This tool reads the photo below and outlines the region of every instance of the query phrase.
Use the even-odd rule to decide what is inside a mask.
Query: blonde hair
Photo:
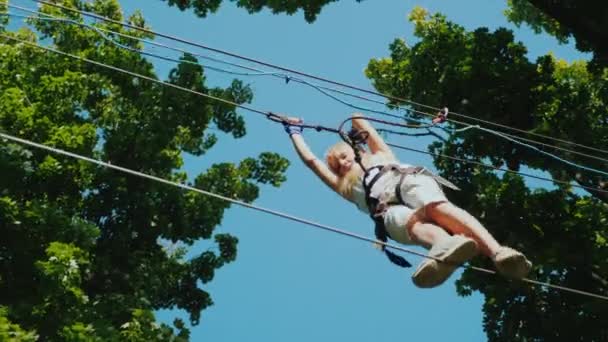
[[[364,173],[364,171],[359,164],[355,162],[351,168],[346,174],[341,176],[339,173],[339,168],[338,155],[345,150],[352,150],[352,147],[348,144],[342,141],[340,141],[328,149],[325,155],[325,161],[331,171],[338,177],[337,192],[345,198],[351,201],[351,196],[353,187],[356,183],[361,181],[361,178]],[[364,167],[368,167],[370,154],[363,150],[359,150],[360,155],[362,160],[361,161]],[[383,154],[382,162],[392,162],[396,160],[391,153]]]

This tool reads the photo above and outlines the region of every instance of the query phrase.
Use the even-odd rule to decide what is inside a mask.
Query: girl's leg
[[[429,249],[439,241],[446,238],[450,236],[444,229],[436,225],[429,223],[421,221],[417,221],[409,225],[408,230],[410,237],[412,241],[428,249]]]
[[[447,201],[428,204],[425,208],[427,217],[454,234],[462,234],[470,237],[476,241],[482,253],[492,259],[500,273],[513,278],[523,278],[530,272],[532,265],[523,254],[510,248],[501,246],[489,232],[482,226],[480,222],[467,212]]]
[[[447,202],[430,203],[425,208],[426,214],[428,218],[447,230],[454,234],[462,234],[470,237],[477,242],[481,252],[487,256],[493,258],[499,250],[501,246],[487,230],[478,220],[467,212],[451,203]]]
[[[460,235],[451,236],[442,228],[432,223],[423,221],[421,215],[416,215],[406,226],[410,240],[429,249],[429,258],[423,260],[411,277],[415,285],[422,288],[428,288],[438,286],[448,279],[452,273],[456,270],[459,265],[473,257],[477,254],[477,245],[475,241]]]

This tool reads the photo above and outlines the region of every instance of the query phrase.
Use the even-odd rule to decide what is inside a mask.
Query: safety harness
[[[401,192],[401,187],[404,180],[407,176],[420,174],[423,173],[431,177],[441,185],[457,190],[459,190],[459,188],[447,180],[430,172],[423,167],[419,166],[406,167],[396,164],[377,165],[366,169],[361,162],[361,141],[367,137],[361,137],[361,132],[355,132],[351,131],[349,134],[349,143],[353,149],[355,154],[355,160],[364,172],[363,181],[366,202],[370,216],[375,224],[375,233],[376,239],[382,242],[387,242],[390,236],[384,224],[384,215],[387,209],[392,205],[404,205],[414,209],[403,200]],[[377,198],[371,196],[371,192],[374,185],[383,177],[387,177],[395,174],[399,175],[399,181],[395,184],[394,194],[384,193]],[[392,252],[381,245],[380,247],[387,256],[390,261],[399,266],[404,267],[411,267],[412,265],[404,258]],[[378,171],[368,182],[368,180],[374,170]]]
[[[391,203],[384,199],[378,199],[371,196],[371,190],[376,183],[381,177],[385,176],[387,172],[395,170],[391,167],[394,165],[378,165],[370,168],[361,168],[364,170],[363,183],[365,194],[366,203],[371,217],[375,224],[374,232],[377,240],[384,242],[387,242],[390,236],[384,224],[384,215],[389,205],[398,203]],[[411,267],[412,265],[404,258],[394,253],[387,249],[382,244],[381,248],[384,252],[389,260],[395,264],[402,267]],[[398,201],[404,204],[399,189],[403,179],[408,174],[403,172],[395,190],[395,194]],[[378,171],[369,182],[365,182],[369,179],[370,173],[374,170],[378,170]],[[409,174],[413,174],[417,171],[413,170],[406,170]]]

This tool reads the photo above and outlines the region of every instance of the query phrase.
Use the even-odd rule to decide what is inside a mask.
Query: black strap
[[[376,182],[387,172],[382,166],[374,166],[366,171],[363,181],[363,185],[365,192],[366,200],[371,217],[375,224],[375,235],[377,240],[387,243],[389,235],[384,224],[384,220],[383,216],[376,216],[376,208],[378,204],[378,200],[370,196],[371,189]],[[389,250],[382,244],[381,248],[391,262],[398,266],[406,268],[413,266],[404,258]],[[365,181],[370,172],[368,171],[376,168],[380,170],[366,185]]]
[[[388,232],[387,232],[383,221],[383,217],[374,217],[375,227],[375,231],[376,239],[382,242],[388,242]],[[389,260],[396,265],[405,268],[413,266],[404,258],[387,249],[383,244],[381,248],[386,255]]]
[[[401,171],[401,175],[398,183],[396,184],[395,189],[395,195],[397,199],[400,203],[409,207],[412,209],[414,209],[404,201],[404,200],[401,193],[401,186],[406,176],[420,173],[425,168],[418,166],[413,166],[415,167],[410,167],[406,168]]]
[[[381,176],[383,174],[382,170],[383,166],[376,166],[369,168],[367,168],[362,164],[361,151],[357,145],[356,139],[350,139],[346,140],[353,149],[355,156],[355,160],[364,172],[363,185],[367,203],[370,214],[375,223],[375,231],[376,237],[379,241],[386,242],[388,241],[388,234],[384,225],[383,217],[375,217],[373,208],[377,207],[371,201],[370,193],[372,187]],[[402,257],[390,251],[382,244],[382,249],[385,253],[390,261],[395,264],[402,267],[409,267],[413,266]],[[365,183],[370,171],[375,168],[379,169],[378,174],[371,180],[369,184]]]
[[[373,186],[380,178],[384,173],[382,172],[383,166],[374,166],[367,169],[365,171],[363,179],[363,185],[365,193],[366,203],[371,214],[375,209],[375,204],[373,207],[370,202],[371,198],[371,190]],[[370,171],[376,169],[378,169],[379,172],[371,179],[369,183],[366,183],[366,179],[369,177]]]
[[[402,173],[399,181],[396,185],[395,188],[395,195],[399,202],[405,205],[405,202],[402,197],[401,192],[401,186],[404,180],[404,179],[407,175],[406,173]]]
[[[412,267],[412,264],[407,261],[406,259],[401,256],[396,254],[389,250],[385,248],[384,247],[384,251],[387,257],[390,261],[396,265],[401,267],[406,268]]]

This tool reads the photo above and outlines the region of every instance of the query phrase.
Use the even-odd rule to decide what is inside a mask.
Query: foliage
[[[608,51],[608,35],[605,29],[605,24],[608,17],[608,4],[602,1],[548,0],[508,0],[509,8],[506,13],[508,19],[518,25],[526,23],[537,33],[544,31],[554,36],[562,43],[567,42],[570,37],[575,38],[577,48],[582,51],[594,52],[594,62],[606,66],[608,62],[606,55]]]
[[[0,307],[0,340],[4,341],[17,342],[15,341],[24,342],[36,341],[38,337],[35,333],[23,330],[20,326],[11,322],[7,317],[7,309],[3,307]]]
[[[0,340],[41,341],[187,341],[189,334],[184,322],[176,320],[173,327],[155,324],[153,312],[159,309],[179,308],[189,312],[191,324],[199,324],[202,310],[213,304],[211,296],[203,287],[213,279],[216,269],[236,260],[238,239],[228,234],[213,234],[229,205],[225,202],[99,167],[92,164],[3,141],[0,147],[0,232]],[[246,134],[244,121],[233,106],[219,105],[204,98],[183,92],[3,39],[0,49],[0,128],[3,132],[175,181],[186,183],[251,203],[259,196],[259,183],[280,186],[289,162],[274,153],[263,153],[256,158],[247,158],[237,164],[220,163],[197,175],[190,176],[181,170],[183,152],[202,157],[220,139],[208,130],[213,127],[238,139]],[[95,32],[61,22],[32,22],[41,37],[28,29],[5,33],[23,40],[50,44],[61,50],[155,78],[152,64],[140,55],[117,47],[103,39]],[[197,60],[186,54],[168,76],[168,82],[239,103],[251,102],[252,92],[248,86],[236,80],[227,88],[208,88],[203,67],[184,62]],[[121,8],[116,0],[70,1],[64,4],[121,20]],[[201,239],[209,240],[210,249],[190,258],[184,257],[188,247]],[[137,36],[147,36],[140,32],[105,23],[95,23],[101,27]],[[72,12],[59,13],[54,7],[42,6],[41,11],[84,20]],[[137,12],[129,21],[144,27],[145,20]],[[124,44],[137,48],[142,47],[132,39],[117,38]],[[183,246],[175,250],[170,247],[174,244]]]
[[[567,43],[570,35],[566,28],[562,27],[558,21],[548,16],[534,6],[532,2],[527,0],[509,0],[507,1],[509,8],[505,11],[505,15],[509,20],[517,25],[524,23],[528,24],[537,34],[544,31],[557,38],[560,43]]]
[[[317,16],[321,11],[322,7],[338,0],[289,0],[285,1],[269,0],[229,0],[235,2],[238,7],[246,9],[250,13],[256,13],[261,11],[266,7],[275,14],[280,13],[285,13],[289,15],[294,15],[297,11],[302,10],[306,21],[310,23],[316,20]],[[176,6],[183,11],[192,8],[197,16],[201,17],[205,17],[210,13],[215,13],[220,7],[222,0],[161,0],[167,2],[171,6]],[[355,0],[359,2],[363,0]]]
[[[607,150],[608,69],[591,71],[583,61],[568,63],[550,55],[540,57],[535,61],[528,60],[525,45],[514,40],[513,35],[508,29],[500,28],[492,32],[486,28],[468,31],[439,14],[431,15],[419,7],[410,14],[418,41],[410,47],[401,39],[390,44],[390,57],[371,60],[365,72],[380,92],[421,103],[433,104],[438,107],[446,105],[454,112],[471,114],[478,118]],[[595,191],[590,192],[576,191],[570,186],[525,181],[522,177],[509,173],[499,173],[476,165],[437,157],[434,164],[443,175],[453,181],[463,190],[448,194],[453,200],[479,218],[500,242],[522,250],[536,263],[531,276],[539,280],[598,293],[606,293],[608,289],[607,245],[608,229],[608,199],[605,192]],[[468,269],[457,283],[459,294],[466,295],[478,290],[485,295],[484,326],[491,341],[604,341],[608,335],[608,329],[601,321],[608,313],[606,305],[599,300],[554,290],[491,278]],[[605,187],[605,177],[569,166],[514,143],[470,128],[462,133],[453,134],[444,142],[435,142],[430,147],[430,151],[517,170],[528,167],[538,173],[545,172],[554,179],[599,188]],[[603,170],[603,162],[571,153],[548,150],[570,160]],[[476,266],[493,267],[487,258],[479,258],[473,262]],[[561,147],[573,149],[570,145],[556,143]],[[555,145],[556,141],[542,140]]]

